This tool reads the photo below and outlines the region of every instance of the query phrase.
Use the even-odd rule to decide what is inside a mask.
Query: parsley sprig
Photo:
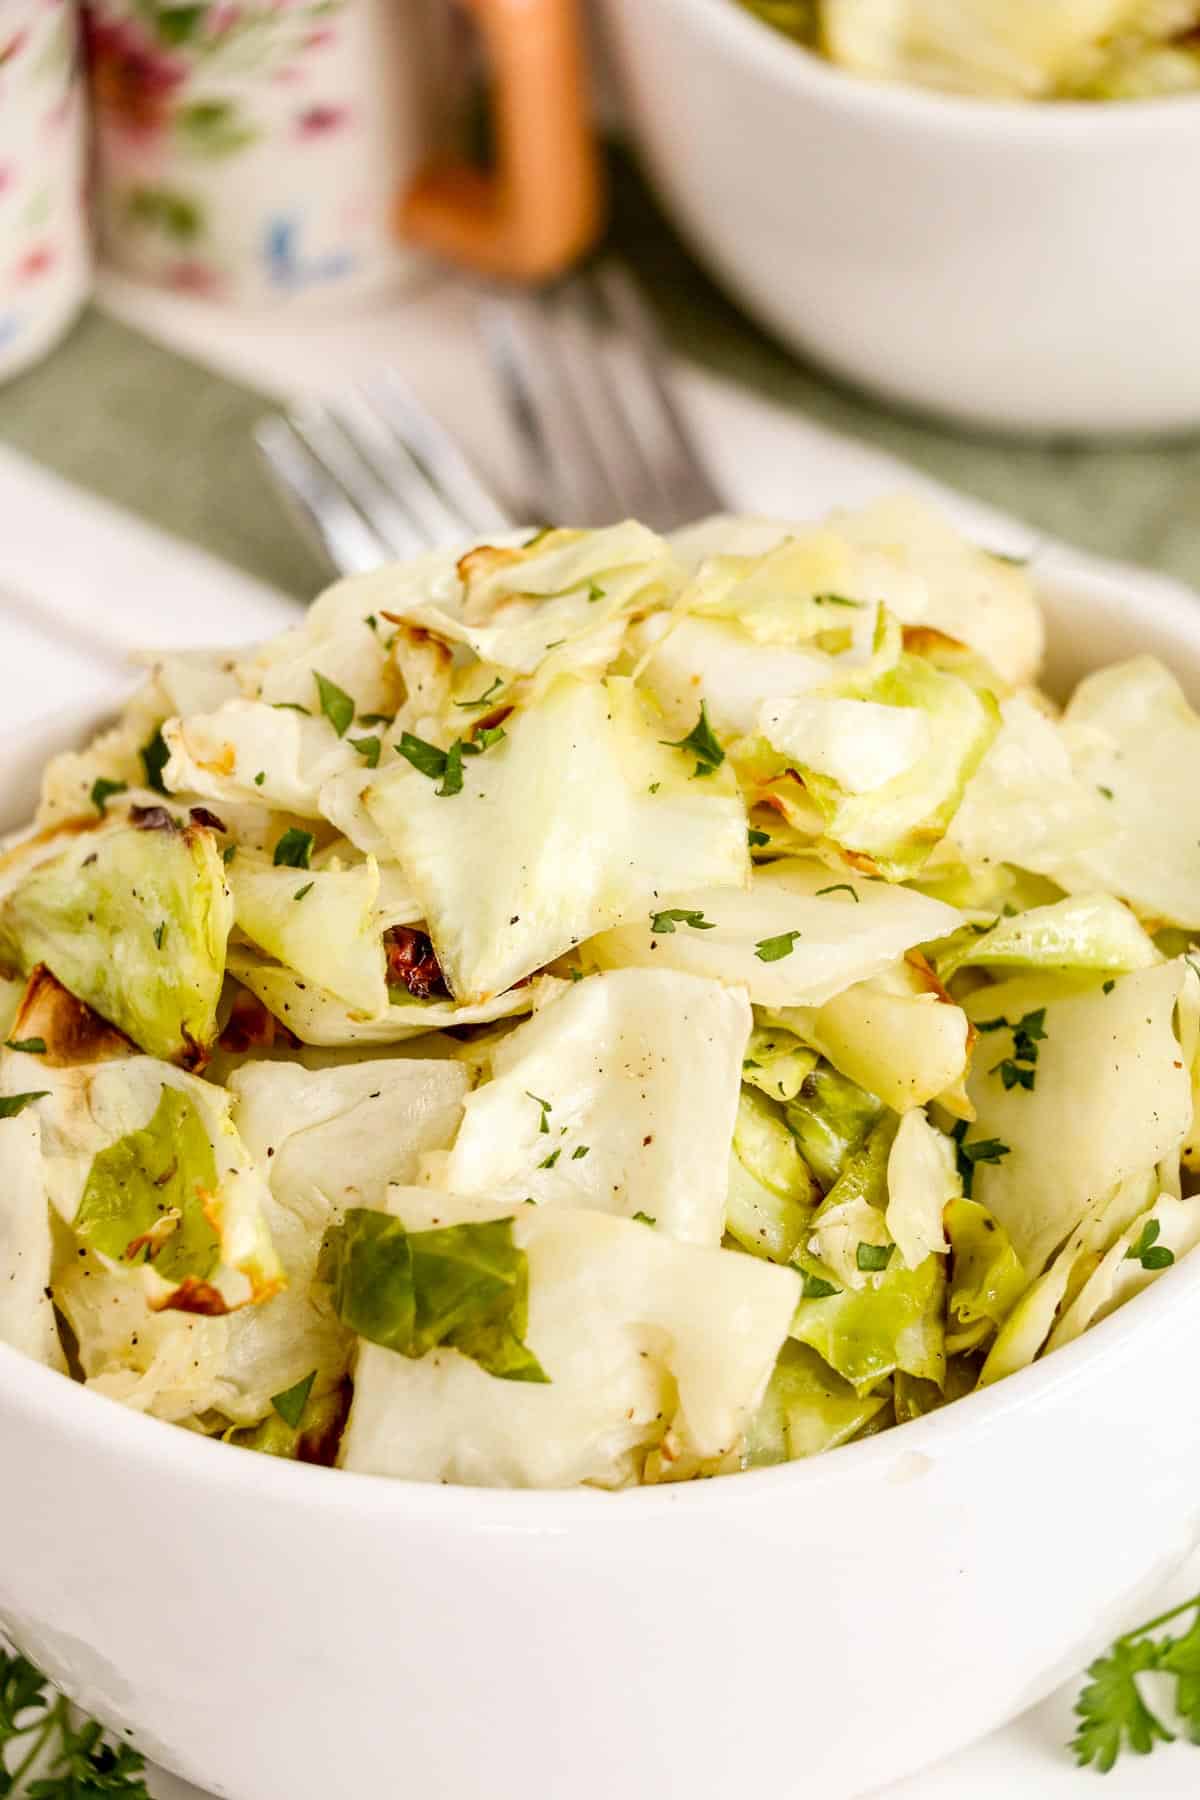
[[[151,1800],[142,1776],[144,1759],[128,1745],[112,1742],[97,1722],[86,1721],[74,1730],[66,1699],[56,1694],[38,1670],[23,1657],[0,1652],[0,1793],[14,1800],[102,1800],[123,1794],[130,1800]]]
[[[1047,1008],[1043,1007],[1027,1013],[1014,1023],[1003,1017],[978,1022],[976,1028],[981,1034],[1007,1028],[1013,1033],[1013,1048],[1011,1057],[1005,1058],[991,1068],[990,1073],[999,1073],[1006,1092],[1018,1086],[1029,1091],[1034,1090],[1040,1041],[1046,1040],[1045,1019]]]
[[[1125,1749],[1147,1755],[1158,1743],[1173,1742],[1173,1735],[1146,1703],[1138,1689],[1137,1676],[1152,1671],[1175,1678],[1174,1704],[1191,1742],[1200,1745],[1200,1594],[1195,1596],[1118,1638],[1107,1653],[1087,1667],[1088,1680],[1074,1705],[1079,1723],[1070,1745],[1080,1766],[1090,1765],[1107,1774]],[[1191,1612],[1194,1616],[1189,1630],[1180,1637],[1149,1635]]]
[[[699,720],[691,731],[679,740],[661,740],[665,746],[677,748],[694,754],[697,759],[692,778],[710,776],[725,760],[725,753],[708,720],[705,701],[701,701]]]
[[[972,1196],[975,1168],[978,1163],[998,1163],[1010,1153],[1010,1146],[997,1139],[981,1139],[968,1143],[966,1139],[967,1125],[965,1121],[957,1121],[951,1133],[955,1144],[957,1169],[962,1180],[964,1197],[968,1198]]]
[[[650,927],[652,934],[661,935],[674,934],[677,924],[683,924],[694,930],[707,930],[715,928],[715,922],[705,920],[702,910],[695,909],[671,908],[650,914]]]

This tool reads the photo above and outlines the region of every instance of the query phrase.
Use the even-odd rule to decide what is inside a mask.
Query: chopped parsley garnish
[[[802,935],[799,930],[792,930],[760,941],[756,944],[755,955],[761,961],[768,963],[780,960],[791,954],[796,942]]]
[[[292,827],[285,831],[275,845],[273,856],[273,866],[308,869],[315,841],[314,834],[298,828]]]
[[[667,747],[674,747],[694,754],[697,760],[693,778],[711,775],[724,762],[725,754],[708,721],[706,703],[702,700],[698,722],[687,735],[679,740],[660,740]]]
[[[364,623],[374,632],[378,632],[378,620],[376,615],[372,614],[364,616]]]
[[[860,609],[866,603],[834,593],[823,593],[813,596],[814,604],[837,606],[845,608]]]
[[[164,920],[159,923],[154,930],[153,935],[154,942],[157,949],[161,950],[165,942],[167,934],[167,922]]]
[[[656,1217],[650,1215],[643,1211],[639,1210],[632,1215],[634,1222],[639,1222],[652,1227],[656,1225]]]
[[[661,784],[658,780],[648,785],[648,792],[653,795],[659,791]]]
[[[46,1054],[46,1042],[40,1037],[31,1037],[24,1039],[13,1039],[5,1040],[4,1047],[13,1051],[31,1054]]]
[[[860,1241],[856,1249],[856,1265],[859,1270],[865,1272],[878,1272],[886,1269],[891,1259],[895,1245],[879,1245]]]
[[[589,604],[597,602],[605,597],[605,589],[594,581],[590,581],[588,590],[587,599]]]
[[[400,754],[421,773],[432,779],[440,779],[445,772],[448,753],[407,731],[402,733],[398,747]]]
[[[763,847],[770,843],[770,834],[754,828],[748,828],[748,843],[750,848]]]
[[[802,1297],[808,1299],[819,1299],[836,1295],[842,1291],[829,1281],[808,1271],[802,1271]]]
[[[28,1106],[34,1102],[48,1096],[49,1090],[35,1091],[11,1096],[0,1096],[0,1119],[19,1115]]]
[[[382,713],[359,714],[359,723],[368,727],[389,727],[395,722],[395,715]]]
[[[991,1068],[990,1073],[1000,1073],[1005,1090],[1009,1091],[1017,1086],[1030,1091],[1034,1089],[1037,1072],[1035,1068],[1022,1066],[1012,1059],[1005,1059]]]
[[[1112,992],[1115,986],[1115,980],[1110,978],[1102,984],[1102,990],[1103,994],[1107,995]]]
[[[1097,790],[1102,796],[1111,801],[1114,797],[1114,793],[1112,789],[1102,784],[1097,784]]]
[[[142,763],[147,785],[155,791],[163,794],[167,792],[163,779],[163,772],[170,758],[170,753],[159,726],[145,745],[141,747],[139,754]]]
[[[1150,1219],[1145,1223],[1137,1240],[1126,1252],[1125,1259],[1139,1262],[1146,1271],[1154,1271],[1170,1267],[1175,1261],[1174,1253],[1167,1247],[1157,1243],[1161,1230],[1160,1222],[1156,1219]]]
[[[255,775],[253,779],[255,785],[261,788],[265,782],[266,776],[264,770],[260,770]]]
[[[653,934],[664,935],[674,934],[677,924],[683,924],[694,930],[705,930],[715,928],[715,922],[705,920],[702,910],[674,908],[663,910],[650,915],[650,927]]]
[[[854,887],[848,883],[836,883],[816,891],[816,898],[840,892],[848,893],[855,903],[860,903],[860,897]]]
[[[315,882],[310,881],[299,888],[293,895],[293,901],[297,902],[302,901],[313,888]]]
[[[352,748],[363,757],[368,768],[373,769],[377,768],[379,764],[382,746],[381,739],[377,736],[366,736],[348,740]]]
[[[18,1800],[98,1800],[123,1796],[128,1800],[151,1800],[143,1778],[144,1760],[130,1745],[110,1739],[97,1722],[84,1720],[75,1728],[67,1698],[56,1694],[41,1673],[23,1657],[0,1652],[0,1790]]]
[[[1013,1051],[1011,1057],[1002,1059],[990,1069],[990,1073],[999,1073],[1006,1092],[1018,1086],[1031,1092],[1035,1086],[1039,1044],[1046,1039],[1045,1020],[1046,1008],[1042,1007],[1027,1013],[1014,1023],[1003,1017],[977,1022],[976,1030],[984,1033],[1008,1028],[1013,1034]]]
[[[237,852],[237,846],[234,844],[230,844],[222,851],[222,860],[225,865],[231,864],[235,857]]]
[[[101,777],[94,782],[90,792],[91,801],[102,818],[106,814],[107,802],[110,798],[128,791],[126,783]]]
[[[329,721],[339,738],[343,737],[351,724],[355,713],[355,703],[347,693],[321,673],[314,671],[314,678],[317,688],[321,711]]]
[[[1111,1770],[1120,1754],[1127,1749],[1145,1755],[1160,1742],[1173,1742],[1173,1735],[1144,1701],[1136,1678],[1153,1670],[1175,1679],[1175,1706],[1192,1742],[1200,1743],[1200,1595],[1195,1596],[1118,1638],[1107,1654],[1093,1661],[1087,1669],[1088,1680],[1074,1706],[1078,1724],[1070,1746],[1080,1766],[1093,1765],[1103,1774]],[[1180,1638],[1167,1635],[1152,1639],[1149,1634],[1190,1612],[1195,1614],[1189,1629]]]
[[[971,1143],[966,1142],[967,1122],[957,1121],[951,1133],[955,1143],[957,1169],[962,1180],[964,1197],[970,1198],[972,1194],[975,1166],[980,1163],[997,1164],[1010,1153],[1010,1146],[997,1139],[981,1139]]]
[[[541,1134],[549,1134],[548,1114],[553,1110],[552,1103],[533,1094],[526,1089],[526,1096],[534,1101],[541,1109],[541,1115],[538,1129]]]
[[[539,1169],[552,1169],[558,1161],[561,1153],[561,1145],[552,1150],[542,1161],[538,1166]]]
[[[470,700],[458,701],[454,703],[458,708],[465,710],[482,710],[487,708],[493,701],[495,695],[503,688],[503,678],[498,675],[493,680],[489,686],[477,698]]]
[[[316,1376],[315,1369],[290,1388],[272,1396],[270,1402],[272,1407],[288,1426],[294,1430],[298,1428]]]
[[[586,1145],[578,1145],[572,1154],[571,1160],[579,1160],[588,1155],[590,1146]]]
[[[479,755],[506,736],[503,727],[492,727],[480,732],[474,741],[457,739],[446,752],[407,732],[403,732],[397,749],[421,773],[434,780],[441,780],[436,792],[440,797],[451,796],[463,791],[463,758],[467,755]]]

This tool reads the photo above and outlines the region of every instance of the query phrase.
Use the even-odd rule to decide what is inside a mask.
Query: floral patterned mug
[[[91,268],[84,186],[86,115],[76,11],[70,0],[0,0],[0,378],[18,372],[48,350],[67,330],[90,292]]]
[[[587,244],[598,216],[596,162],[584,115],[582,64],[573,0],[468,0],[489,49],[493,79],[498,166],[488,177],[455,162],[432,163],[442,105],[454,79],[457,46],[450,0],[87,0],[85,11],[98,152],[98,213],[103,250],[125,272],[180,289],[251,306],[316,299],[342,304],[391,288],[420,266],[422,246],[494,273],[535,277],[555,272]]]

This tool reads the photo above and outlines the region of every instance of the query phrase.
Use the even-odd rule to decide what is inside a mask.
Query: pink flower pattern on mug
[[[220,250],[212,240],[203,178],[214,163],[230,159],[271,135],[273,128],[257,117],[251,80],[303,85],[311,62],[338,40],[330,21],[346,0],[178,0],[85,0],[90,77],[100,136],[100,176],[109,235],[119,235],[132,265],[177,290],[218,296],[228,284]],[[300,140],[323,140],[344,127],[352,114],[349,106],[314,99],[297,107],[289,130]],[[283,285],[296,285],[294,270]]]

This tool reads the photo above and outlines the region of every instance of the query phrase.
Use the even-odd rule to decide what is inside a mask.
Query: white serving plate
[[[1170,1270],[1147,1294],[1044,1363],[924,1421],[807,1463],[715,1482],[619,1495],[486,1492],[395,1483],[258,1459],[136,1416],[0,1349],[0,1627],[86,1707],[174,1771],[234,1800],[326,1800],[333,1794],[410,1792],[424,1800],[476,1800],[482,1777],[496,1800],[724,1799],[729,1791],[843,1800],[915,1769],[1011,1719],[1074,1673],[1149,1597],[1200,1536],[1200,1419],[1192,1402],[1192,1372],[1200,1355],[1200,1259]],[[1154,649],[1200,694],[1200,611],[1172,590],[1083,574],[1058,576],[1047,594],[1053,686],[1124,653]],[[62,736],[62,723],[26,744],[31,758]]]

